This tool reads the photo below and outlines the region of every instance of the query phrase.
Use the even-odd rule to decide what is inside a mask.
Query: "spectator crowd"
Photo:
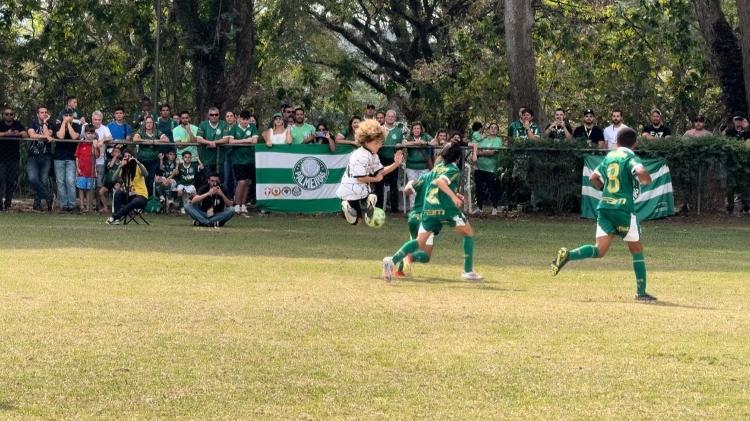
[[[325,123],[309,124],[304,108],[282,105],[266,124],[259,124],[258,117],[247,111],[209,109],[205,118],[197,124],[190,111],[173,112],[169,104],[162,104],[156,112],[150,99],[143,97],[140,109],[127,120],[124,107],[115,105],[111,121],[105,124],[103,112],[95,111],[87,118],[78,107],[77,97],[67,97],[65,106],[54,117],[47,106],[37,107],[35,116],[27,126],[18,121],[13,107],[4,106],[0,133],[0,212],[12,209],[22,147],[26,153],[25,171],[28,183],[34,193],[32,206],[35,211],[52,211],[55,204],[60,211],[98,212],[111,214],[107,223],[118,224],[131,212],[144,210],[152,199],[155,208],[189,215],[197,225],[221,226],[234,215],[247,215],[255,200],[255,161],[253,145],[313,144],[324,145],[332,152],[342,145],[355,145],[354,134],[363,119],[376,119],[389,132],[378,156],[385,167],[393,162],[396,148],[405,147],[407,151],[402,170],[390,173],[374,186],[379,205],[393,212],[401,212],[399,186],[429,171],[434,163],[434,151],[450,140],[464,140],[464,133],[439,129],[431,136],[420,121],[400,122],[396,110],[379,110],[369,103],[361,116],[352,116],[342,130],[334,133]],[[498,123],[473,123],[468,141],[472,145],[470,158],[473,163],[478,213],[488,201],[494,215],[498,213],[499,198],[497,153],[512,139],[550,139],[556,141],[583,139],[593,148],[615,149],[617,132],[626,127],[621,110],[612,109],[607,127],[598,126],[595,110],[585,109],[579,126],[573,128],[563,109],[556,109],[549,125],[541,129],[531,108],[523,107],[518,110],[517,119],[509,124],[504,140]],[[652,109],[640,133],[645,141],[673,136],[672,130],[664,123],[660,109]],[[726,137],[750,143],[750,127],[745,116],[734,116],[730,125],[720,132]],[[698,138],[715,134],[705,127],[705,117],[697,116],[683,136]],[[50,172],[54,175],[54,189],[49,188]],[[743,207],[748,211],[748,199],[743,196]]]

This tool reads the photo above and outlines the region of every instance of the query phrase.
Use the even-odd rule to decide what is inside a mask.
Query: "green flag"
[[[652,177],[652,184],[641,186],[634,191],[636,216],[639,221],[661,218],[674,215],[674,200],[671,175],[665,159],[661,158],[641,159],[643,164]],[[596,219],[596,208],[603,194],[591,185],[589,177],[604,158],[600,155],[586,155],[582,178],[582,192],[581,213],[584,218]]]
[[[257,205],[259,209],[276,212],[313,213],[333,213],[341,211],[341,200],[335,194],[348,163],[349,157],[354,148],[346,145],[337,145],[335,152],[330,152],[328,145],[274,145],[270,148],[259,143],[255,148],[256,172],[256,189]]]

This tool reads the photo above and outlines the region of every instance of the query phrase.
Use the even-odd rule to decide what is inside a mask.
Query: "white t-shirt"
[[[269,129],[270,133],[271,144],[277,145],[278,144],[286,144],[286,130],[278,134],[274,134],[273,129]]]
[[[616,128],[612,125],[605,128],[603,134],[609,150],[613,150],[617,149],[616,142],[618,131],[624,128],[630,128],[624,124],[622,124]]]
[[[357,177],[372,176],[376,175],[383,167],[377,154],[374,154],[364,147],[360,147],[350,155],[349,162],[345,173],[337,190],[337,196],[344,200],[357,200],[366,198],[370,192],[368,184],[359,182]]]
[[[97,137],[100,142],[105,139],[112,140],[112,135],[110,129],[106,125],[102,124],[99,128],[96,129]],[[99,156],[96,159],[96,165],[106,165],[106,147],[102,142],[99,147],[100,148],[99,152],[100,152]]]

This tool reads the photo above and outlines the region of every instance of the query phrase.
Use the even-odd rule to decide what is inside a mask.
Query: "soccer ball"
[[[385,212],[380,208],[374,208],[373,214],[372,218],[365,217],[365,221],[367,225],[373,228],[381,228],[385,224],[386,216]]]

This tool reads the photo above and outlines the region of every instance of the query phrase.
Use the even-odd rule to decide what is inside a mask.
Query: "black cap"
[[[595,115],[594,110],[590,108],[587,108],[584,112],[583,114],[584,116],[588,114]]]
[[[743,120],[746,118],[743,116],[736,115],[738,116],[734,116],[733,119],[734,121],[739,120]]]

